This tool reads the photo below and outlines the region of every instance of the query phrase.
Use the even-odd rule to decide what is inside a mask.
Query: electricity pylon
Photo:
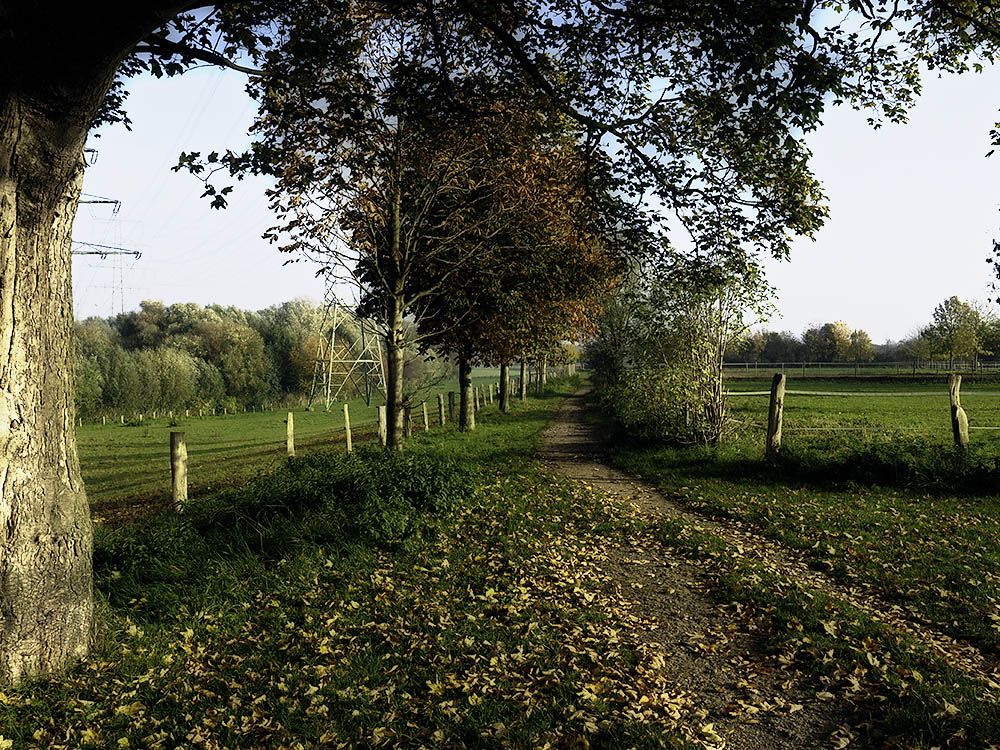
[[[333,402],[361,395],[365,400],[370,407],[372,395],[377,392],[385,394],[386,384],[384,361],[378,337],[366,321],[357,317],[350,309],[338,300],[332,282],[328,281],[325,296],[323,316],[321,320],[308,406],[322,393],[327,411]]]

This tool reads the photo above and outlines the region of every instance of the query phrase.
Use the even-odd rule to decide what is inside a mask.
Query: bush
[[[280,556],[306,540],[345,544],[351,541],[380,545],[402,544],[434,515],[455,508],[468,488],[468,473],[452,458],[438,454],[388,453],[379,449],[368,449],[349,455],[322,451],[295,459],[239,488],[226,490],[192,501],[183,515],[164,514],[141,525],[99,533],[95,542],[94,571],[104,589],[117,598],[144,600],[151,591],[184,583],[211,574],[211,560],[248,555]],[[175,597],[161,591],[153,599],[162,605]]]
[[[722,436],[722,428],[725,423],[725,400],[712,378],[692,373],[689,368],[656,368],[633,369],[615,383],[606,385],[601,394],[602,402],[613,418],[633,436],[642,439],[663,440],[678,444],[715,444]]]

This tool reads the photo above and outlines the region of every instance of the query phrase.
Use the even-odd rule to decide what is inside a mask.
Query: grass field
[[[946,377],[938,377],[936,382],[876,382],[866,379],[787,379],[784,412],[785,442],[790,446],[817,443],[836,443],[842,439],[851,440],[845,433],[862,432],[867,439],[880,440],[917,437],[938,448],[947,449],[952,443],[950,408]],[[961,394],[962,406],[968,414],[974,447],[1000,452],[1000,383],[963,383]],[[767,395],[738,395],[742,392],[764,393],[770,389],[770,378],[728,380],[730,415],[748,431],[758,430],[763,438],[769,400]],[[798,391],[825,394],[812,395]]]
[[[886,599],[912,604],[941,629],[993,652],[1000,652],[1000,431],[973,431],[968,454],[953,446],[947,389],[934,383],[916,386],[843,381],[810,381],[808,390],[855,392],[870,391],[872,396],[809,396],[793,394],[797,384],[791,380],[785,406],[785,432],[781,454],[776,462],[763,461],[767,396],[733,396],[730,410],[739,427],[734,438],[718,447],[676,448],[622,443],[615,460],[627,470],[651,479],[682,504],[713,516],[737,518],[750,524],[766,536],[805,552],[817,567],[831,571],[843,581],[872,584]],[[1000,426],[1000,395],[987,395],[988,386],[963,388],[962,400],[972,426]],[[746,386],[745,380],[731,390],[764,389],[764,380]],[[888,395],[914,391],[937,392],[926,396]]]
[[[665,701],[634,702],[636,684],[668,687],[650,653],[620,644],[619,625],[599,608],[601,593],[580,576],[581,564],[608,534],[625,533],[609,505],[570,482],[553,482],[531,462],[540,431],[571,386],[563,383],[545,397],[516,403],[509,416],[485,411],[475,434],[460,434],[453,425],[414,438],[403,455],[374,450],[349,459],[334,450],[296,458],[246,486],[196,499],[186,515],[167,514],[136,524],[97,530],[94,574],[100,613],[99,648],[68,675],[0,692],[0,748],[237,748],[255,750],[354,747],[603,747],[684,748]]]
[[[168,506],[170,492],[169,433],[174,430],[185,431],[189,463],[189,492],[193,496],[241,482],[280,463],[286,455],[286,410],[171,419],[144,419],[141,424],[85,424],[78,429],[78,446],[82,469],[95,520],[116,522],[135,514],[145,514]],[[305,453],[322,448],[345,447],[343,402],[335,403],[327,413],[321,402],[313,412],[299,406],[293,409],[297,453]],[[361,398],[349,401],[353,440],[358,443],[377,438],[377,400],[367,407]],[[420,395],[427,400],[429,422],[438,425],[437,393],[457,392],[458,382],[445,382]],[[496,370],[483,369],[474,371],[474,383],[483,385],[496,380]],[[422,413],[418,408],[413,415],[416,430],[422,429]]]

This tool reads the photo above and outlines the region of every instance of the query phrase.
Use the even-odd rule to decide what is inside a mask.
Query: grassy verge
[[[653,532],[662,543],[692,558],[710,558],[718,576],[717,595],[725,602],[734,601],[765,608],[770,617],[769,646],[779,653],[779,661],[815,675],[820,691],[817,696],[831,700],[840,697],[859,702],[867,716],[860,729],[881,747],[926,749],[946,747],[997,748],[994,742],[1000,735],[1000,685],[981,683],[948,666],[923,645],[880,624],[855,608],[816,592],[805,590],[795,582],[749,563],[718,537],[683,520],[671,519],[658,523]],[[845,727],[845,741],[858,735]]]
[[[883,454],[877,447],[857,439],[852,449],[841,445],[839,454],[820,445],[790,450],[776,463],[767,464],[760,458],[761,446],[742,443],[716,448],[681,449],[620,444],[613,459],[626,470],[654,481],[667,495],[686,506],[713,517],[733,517],[753,524],[766,536],[806,553],[815,565],[844,581],[871,584],[884,598],[909,604],[944,630],[995,653],[1000,647],[1000,508],[994,495],[961,491],[968,459],[948,453],[919,452],[915,446],[899,445]],[[898,459],[911,455],[919,462],[916,469]],[[977,475],[985,481],[992,471]]]
[[[35,748],[211,748],[588,746],[681,747],[665,697],[668,685],[651,657],[622,643],[580,561],[607,535],[626,533],[611,509],[569,483],[550,482],[530,461],[540,431],[570,386],[563,384],[547,397],[516,404],[512,415],[484,414],[475,435],[460,435],[451,427],[414,438],[405,456],[318,454],[291,461],[245,487],[197,499],[183,519],[166,516],[100,533],[94,562],[101,614],[100,643],[90,658],[70,674],[0,694],[0,747]]]

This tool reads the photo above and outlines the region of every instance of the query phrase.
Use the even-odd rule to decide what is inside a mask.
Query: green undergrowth
[[[826,483],[804,477],[782,460],[770,466],[758,458],[751,470],[748,458],[733,460],[727,448],[685,451],[621,445],[615,453],[615,462],[628,471],[654,481],[666,495],[687,507],[717,518],[733,518],[753,524],[767,537],[804,552],[813,565],[844,582],[870,585],[885,599],[910,605],[941,629],[996,654],[1000,653],[1000,508],[996,494],[980,495],[963,492],[960,483],[952,493],[913,486],[885,486],[832,472]],[[818,457],[812,471],[824,460]]]
[[[925,749],[947,747],[992,748],[1000,733],[1000,685],[983,683],[946,664],[925,645],[872,619],[869,615],[841,601],[807,589],[784,576],[777,575],[744,558],[719,537],[682,519],[670,519],[659,522],[653,531],[662,543],[692,558],[709,558],[718,575],[715,593],[722,602],[738,601],[765,608],[771,617],[767,645],[779,653],[779,661],[814,674],[820,687],[819,696],[831,700],[839,697],[858,704],[862,714],[859,723],[877,746]]]
[[[100,624],[97,645],[86,662],[68,674],[0,693],[0,748],[171,748],[498,747],[684,747],[654,703],[634,705],[635,690],[663,682],[642,656],[619,641],[615,623],[596,605],[594,583],[580,577],[578,563],[611,535],[627,533],[610,508],[571,483],[551,481],[531,461],[541,430],[574,382],[561,382],[545,397],[517,403],[509,416],[483,411],[477,432],[463,436],[451,427],[414,437],[403,455],[318,453],[290,461],[246,485],[193,501],[182,516],[166,515],[98,534],[94,561]]]

